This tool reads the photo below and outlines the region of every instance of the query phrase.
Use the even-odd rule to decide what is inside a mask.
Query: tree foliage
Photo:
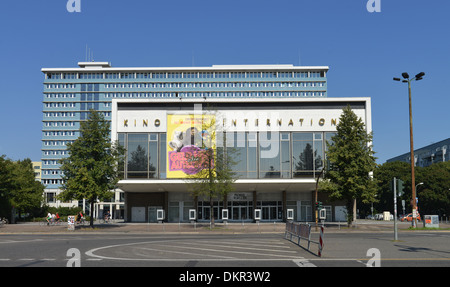
[[[371,144],[372,140],[372,134],[367,132],[362,119],[357,117],[348,105],[343,111],[337,126],[337,133],[332,139],[332,143],[327,143],[327,150],[326,155],[329,162],[329,167],[324,176],[325,180],[320,183],[321,190],[331,193],[329,198],[346,201],[348,225],[351,225],[353,218],[352,210],[357,199],[365,203],[375,201],[376,189],[376,181],[370,176],[376,167],[375,159]]]
[[[90,203],[91,209],[91,220],[90,225],[93,226],[93,218],[92,213],[95,202],[110,199],[113,195],[112,191],[119,180],[118,163],[124,155],[124,149],[116,143],[111,143],[110,138],[110,126],[101,113],[91,109],[88,120],[81,123],[80,132],[80,137],[66,146],[70,156],[61,160],[63,176],[62,192],[58,197],[62,200],[80,200],[85,199]]]
[[[426,167],[415,167],[416,185],[417,185],[416,196],[419,200],[418,203],[419,211],[420,215],[435,214],[442,216],[446,216],[450,215],[450,162],[439,162]],[[404,181],[404,194],[399,198],[398,203],[397,210],[401,211],[401,200],[405,200],[405,212],[408,213],[412,212],[411,201],[412,197],[411,180],[411,168],[409,163],[397,161],[395,162],[387,162],[378,166],[374,173],[374,177],[379,181],[378,194],[379,202],[375,205],[375,209],[379,211],[387,210],[393,212],[393,194],[390,185],[394,177]]]
[[[16,161],[8,160],[4,155],[0,157],[0,217],[8,217],[12,223],[11,213],[11,209],[14,209],[14,213],[22,214],[27,213],[32,214],[40,211],[40,208],[43,201],[44,187],[40,182],[35,180],[34,172],[31,160],[27,158],[27,159]]]
[[[207,198],[210,204],[210,215],[211,225],[214,226],[214,219],[213,204],[214,200],[221,200],[230,192],[234,189],[233,184],[236,180],[238,175],[232,170],[236,162],[235,150],[231,147],[220,147],[214,148],[212,144],[203,142],[201,147],[202,151],[198,153],[196,157],[189,160],[197,167],[198,172],[189,176],[186,180],[193,196],[198,196]],[[216,122],[215,117],[209,117],[210,121],[204,121],[202,125],[202,130],[207,130],[211,136],[210,138],[214,141],[218,139],[222,140],[222,137],[217,138]],[[227,141],[223,138],[224,143]]]
[[[376,178],[378,183],[377,192],[377,200],[374,204],[375,213],[379,213],[383,211],[393,211],[394,204],[393,203],[393,191],[391,190],[391,186],[393,178],[401,179],[405,183],[404,186],[405,198],[408,196],[405,194],[411,194],[411,167],[409,163],[396,161],[398,162],[391,162],[378,165],[374,172],[374,178]],[[363,208],[362,213],[369,214],[369,210],[367,207]],[[397,202],[401,204],[401,200]]]
[[[424,168],[418,168],[417,182],[423,182],[423,185],[416,190],[419,201],[418,205],[421,214],[436,214],[450,216],[450,161],[432,164],[431,166]]]

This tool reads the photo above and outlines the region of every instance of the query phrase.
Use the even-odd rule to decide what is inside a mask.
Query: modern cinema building
[[[65,144],[79,136],[79,123],[87,118],[88,111],[92,108],[103,112],[106,119],[111,121],[111,138],[120,142],[126,149],[125,162],[121,167],[123,179],[119,181],[115,198],[110,202],[98,203],[94,216],[110,209],[113,217],[132,222],[156,222],[163,212],[165,222],[189,222],[194,210],[197,221],[209,221],[211,214],[219,221],[225,219],[223,210],[228,210],[228,222],[251,222],[255,220],[255,210],[259,213],[261,222],[286,221],[288,209],[292,211],[293,219],[297,221],[312,221],[316,180],[325,162],[326,143],[334,134],[343,108],[349,105],[364,122],[368,131],[371,132],[371,106],[369,98],[327,98],[327,67],[308,67],[288,65],[250,65],[170,68],[114,68],[105,62],[81,62],[78,68],[56,68],[41,69],[45,73],[44,90],[44,105],[42,182],[47,185],[46,193],[58,194],[60,179],[58,160],[66,155]],[[202,153],[205,146],[215,150],[233,151],[236,163],[232,169],[239,175],[233,186],[234,190],[224,198],[217,198],[211,211],[208,198],[195,197],[190,193],[188,178],[200,170],[190,164],[189,158]],[[327,220],[344,220],[343,207],[318,196],[327,211]]]

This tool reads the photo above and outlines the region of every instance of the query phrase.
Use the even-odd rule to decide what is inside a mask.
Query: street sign
[[[196,216],[196,210],[194,209],[190,209],[189,212],[189,220],[191,221],[195,221],[197,219]]]
[[[287,220],[293,220],[294,218],[294,210],[292,209],[288,209],[287,212]]]
[[[228,209],[223,209],[222,212],[222,220],[228,220]]]
[[[326,209],[320,209],[319,212],[319,219],[321,220],[325,220],[326,218]]]
[[[75,216],[68,216],[68,230],[75,230]]]
[[[159,221],[163,221],[165,218],[165,213],[163,209],[158,209],[157,212],[157,220]]]
[[[257,221],[261,220],[261,209],[255,209],[254,212],[254,219]]]

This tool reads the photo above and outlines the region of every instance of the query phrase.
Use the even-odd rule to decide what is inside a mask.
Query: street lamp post
[[[414,169],[415,164],[414,160],[414,156],[413,133],[412,113],[411,94],[411,82],[414,80],[418,81],[423,79],[423,76],[426,74],[423,72],[419,73],[414,77],[410,79],[409,74],[405,72],[406,73],[402,73],[403,81],[399,78],[393,78],[394,81],[401,81],[404,83],[408,83],[409,101],[409,112],[410,134],[410,146],[411,168],[411,175],[412,201],[412,208],[413,214],[412,227],[416,227],[415,217],[417,208],[415,199],[416,197],[415,174]]]

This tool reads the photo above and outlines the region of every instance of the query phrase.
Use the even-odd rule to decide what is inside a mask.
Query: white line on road
[[[317,267],[317,266],[313,264],[306,259],[296,259],[292,260],[294,263],[300,267]]]

